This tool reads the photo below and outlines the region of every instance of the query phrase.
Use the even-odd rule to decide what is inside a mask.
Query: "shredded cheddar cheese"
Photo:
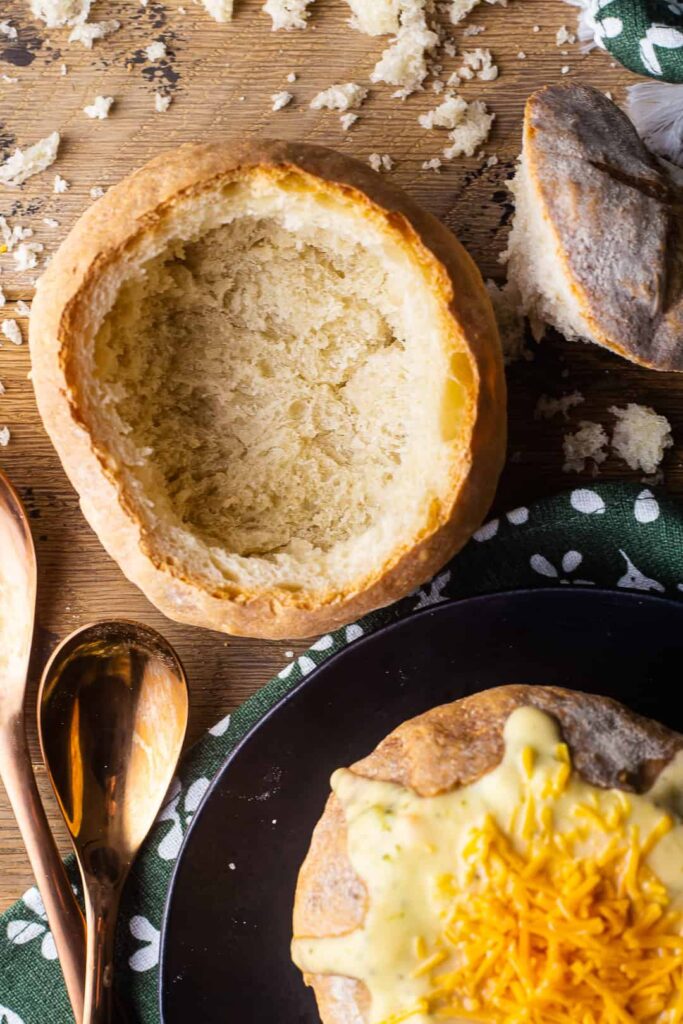
[[[529,707],[513,711],[504,727],[505,753],[498,767],[468,785],[428,798],[395,784],[366,779],[345,770],[335,773],[332,787],[345,813],[349,859],[369,894],[364,924],[346,935],[294,940],[293,958],[307,973],[338,975],[361,979],[370,993],[369,1024],[432,1024],[469,1021],[485,1024],[683,1024],[683,828],[674,794],[683,791],[683,754],[661,773],[657,785],[646,795],[594,787],[572,770],[571,755],[553,720]]]
[[[636,834],[624,835],[609,859],[575,857],[573,849],[542,832],[521,854],[489,815],[482,827],[474,830],[465,852],[470,862],[465,888],[452,879],[443,882],[445,903],[442,933],[437,945],[416,967],[416,973],[428,973],[432,987],[428,997],[429,1011],[438,1019],[458,1019],[505,1024],[523,1021],[533,1024],[624,1024],[655,1021],[677,1024],[683,1019],[683,949],[679,915],[668,912],[668,894],[644,863]],[[652,841],[671,827],[671,818],[662,817]],[[577,842],[593,820],[589,818],[578,830]]]

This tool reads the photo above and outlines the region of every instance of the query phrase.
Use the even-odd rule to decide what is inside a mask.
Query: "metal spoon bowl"
[[[24,842],[56,946],[76,1021],[80,1024],[84,998],[85,926],[83,916],[72,891],[47,820],[37,789],[26,739],[24,711],[27,685],[27,674],[33,634],[37,579],[35,551],[26,515],[20,500],[6,476],[0,470],[0,774]]]
[[[131,621],[105,621],[86,626],[65,639],[54,653],[43,674],[38,697],[39,735],[45,763],[74,847],[84,883],[87,929],[84,1024],[104,1024],[112,1019],[113,954],[117,913],[123,886],[134,859],[156,817],[175,770],[184,739],[188,715],[188,691],[184,671],[173,649],[155,630]]]

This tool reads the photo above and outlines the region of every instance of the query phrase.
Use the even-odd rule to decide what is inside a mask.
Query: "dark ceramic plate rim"
[[[161,1024],[165,1024],[163,1008],[166,949],[168,940],[168,920],[180,867],[193,831],[213,793],[232,763],[264,724],[303,689],[316,684],[321,671],[343,657],[352,646],[357,653],[359,648],[403,627],[406,622],[440,613],[453,606],[476,605],[492,599],[507,598],[514,600],[517,596],[538,595],[539,591],[567,593],[566,587],[551,586],[498,591],[455,600],[445,601],[420,609],[359,638],[327,658],[286,693],[253,725],[232,750],[216,773],[195,812],[184,836],[172,872],[165,901],[161,924],[159,967],[157,991]],[[589,593],[593,595],[676,607],[681,612],[681,602],[670,598],[652,595],[648,592],[577,585],[572,588],[573,593]]]

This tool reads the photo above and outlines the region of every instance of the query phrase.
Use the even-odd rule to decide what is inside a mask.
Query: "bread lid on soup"
[[[434,573],[479,526],[493,496],[505,449],[505,390],[497,328],[478,269],[451,233],[405,194],[360,163],[319,147],[264,141],[242,145],[187,145],[159,157],[113,188],[79,219],[38,284],[30,330],[34,386],[42,419],[79,497],[84,514],[110,555],[158,608],[176,620],[243,635],[277,638],[316,635],[403,596]]]

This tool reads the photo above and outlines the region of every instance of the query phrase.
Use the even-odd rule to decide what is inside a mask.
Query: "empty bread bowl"
[[[242,635],[278,638],[314,635],[400,597],[433,574],[477,529],[492,499],[505,448],[505,394],[498,337],[489,301],[477,269],[451,233],[399,191],[363,165],[326,149],[273,142],[241,146],[187,146],[157,158],[107,193],[76,224],[38,284],[30,330],[34,385],[42,418],[81,501],[83,512],[109,553],[155,605],[173,619]]]

